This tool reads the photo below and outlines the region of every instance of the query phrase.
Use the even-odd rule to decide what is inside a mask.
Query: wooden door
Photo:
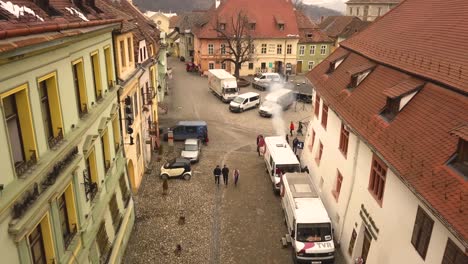
[[[297,61],[297,67],[296,72],[297,74],[302,73],[302,61]]]
[[[372,238],[367,229],[366,229],[364,233],[364,238],[362,250],[361,256],[364,262],[362,263],[366,263],[367,258],[368,254],[371,244]]]

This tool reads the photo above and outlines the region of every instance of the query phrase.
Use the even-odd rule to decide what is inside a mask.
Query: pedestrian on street
[[[293,143],[293,150],[294,154],[296,154],[299,141],[297,138],[298,137],[295,137],[292,143]]]
[[[286,140],[289,146],[290,143],[289,142],[289,136],[290,135],[286,134]]]
[[[301,134],[303,137],[303,130],[302,132],[303,126],[303,125],[301,121],[299,121],[298,126],[297,134]]]
[[[293,121],[291,121],[290,124],[290,136],[293,136],[293,132],[295,128]]]
[[[261,135],[258,135],[256,140],[257,144],[256,142],[257,146],[257,152],[259,157],[260,155],[260,144],[263,138],[264,137],[260,134]]]
[[[215,185],[216,183],[219,187],[220,178],[220,174],[221,176],[222,172],[219,165],[217,165],[213,172],[215,179]]]
[[[222,170],[223,180],[223,181],[226,186],[228,185],[228,181],[229,171],[228,167],[225,164]]]
[[[237,184],[240,174],[238,169],[236,168],[235,167],[234,174],[233,172],[235,186],[237,186]]]

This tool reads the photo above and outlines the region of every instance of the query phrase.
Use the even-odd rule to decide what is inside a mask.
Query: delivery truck
[[[222,69],[212,69],[208,71],[208,85],[210,90],[224,102],[229,102],[238,96],[238,90],[236,78],[232,75],[226,71]]]
[[[333,238],[333,231],[332,223],[314,185],[310,177],[307,173],[287,173],[281,176],[281,188],[280,193],[282,206],[288,231],[285,240],[292,243],[293,255],[295,263],[321,264],[326,263],[334,263],[335,250]]]
[[[265,150],[263,155],[265,163],[267,173],[268,173],[272,183],[274,192],[279,193],[280,187],[280,175],[289,172],[300,172],[300,164],[296,156],[289,145],[286,141],[285,136],[272,136],[270,137],[265,137],[264,141],[265,143]]]

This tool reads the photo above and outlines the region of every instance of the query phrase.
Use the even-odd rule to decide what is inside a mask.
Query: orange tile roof
[[[307,76],[322,99],[362,138],[381,156],[409,189],[414,191],[438,215],[448,224],[448,228],[463,241],[468,241],[468,182],[446,163],[457,151],[458,136],[468,134],[465,128],[451,134],[452,129],[468,123],[468,97],[460,92],[437,84],[427,79],[422,79],[395,68],[378,64],[371,74],[352,92],[345,92],[350,79],[349,70],[362,65],[376,62],[349,50],[338,48],[331,56],[333,60],[346,56],[345,60],[331,73],[327,74],[330,62],[325,60],[314,68]],[[411,78],[410,84],[425,84],[422,88],[391,122],[387,123],[380,115],[386,104],[386,92]],[[404,91],[407,87],[399,87],[398,92]],[[385,197],[382,206],[385,208]]]
[[[468,0],[452,0],[448,3],[442,0],[406,0],[380,18],[377,22],[372,24],[365,30],[357,34],[352,38],[341,43],[342,46],[355,51],[367,57],[384,64],[389,65],[425,78],[433,80],[466,93],[468,92],[468,58],[467,54],[468,40]]]
[[[213,7],[207,12],[209,16],[209,21],[195,32],[198,38],[218,38],[218,34],[215,30],[218,19],[223,18],[226,20],[226,29],[230,29],[232,18],[237,17],[238,12],[242,10],[246,12],[246,14],[250,21],[256,21],[256,28],[250,33],[253,38],[286,38],[289,36],[299,36],[299,31],[297,25],[295,13],[291,1],[281,0],[229,0],[227,1],[223,1],[217,9]],[[277,23],[284,23],[284,30],[280,30]]]
[[[414,78],[409,78],[411,79],[405,80],[391,87],[384,90],[383,93],[390,98],[396,98],[401,96],[412,92],[420,88],[424,85],[424,82],[418,79]]]

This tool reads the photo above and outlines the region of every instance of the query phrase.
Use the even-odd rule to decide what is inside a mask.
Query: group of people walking
[[[226,186],[228,185],[229,175],[229,168],[225,164],[221,170],[220,165],[217,165],[213,172],[215,179],[215,184],[219,185],[220,184],[220,180],[221,174],[223,177],[223,182]],[[235,186],[237,186],[240,174],[238,169],[236,167],[233,172],[233,177]]]

